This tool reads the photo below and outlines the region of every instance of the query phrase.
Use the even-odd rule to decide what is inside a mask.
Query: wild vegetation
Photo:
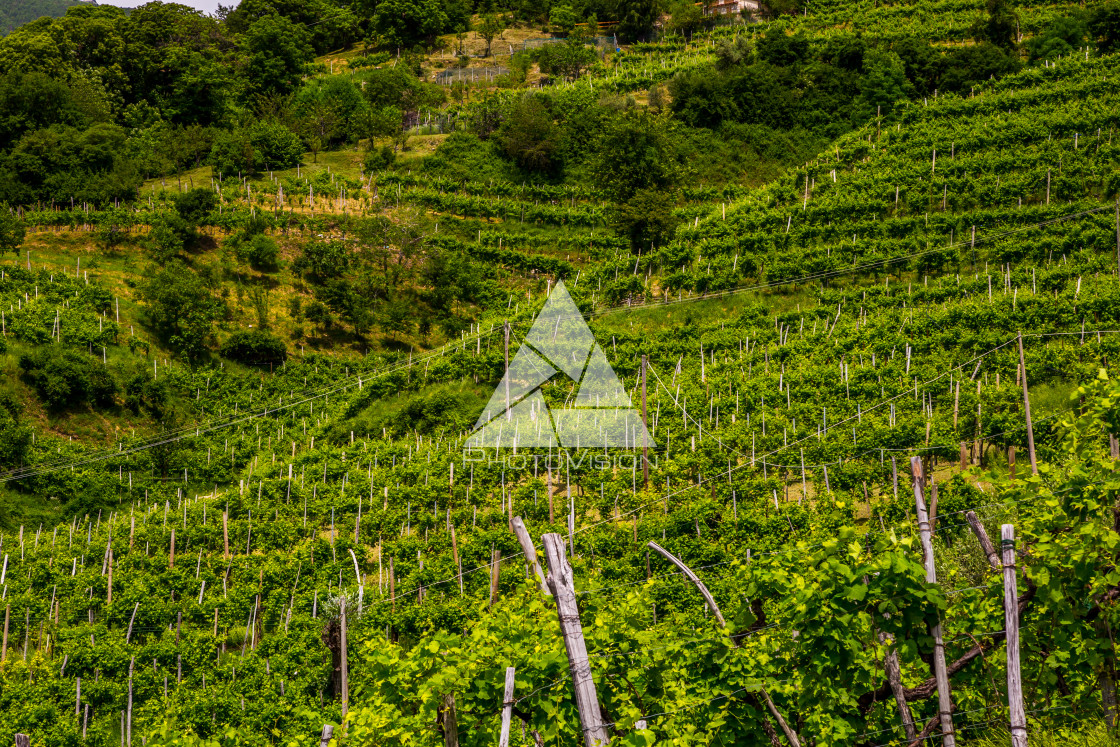
[[[495,744],[506,723],[511,744],[580,745],[585,733],[559,615],[541,535],[554,532],[567,548],[587,650],[602,724],[613,744],[890,745],[941,739],[937,652],[948,662],[952,725],[959,744],[1006,744],[1011,726],[1003,563],[986,555],[974,527],[1015,526],[1021,690],[1032,743],[1115,742],[1117,488],[1120,212],[1120,5],[772,2],[752,15],[714,16],[700,6],[640,0],[551,6],[399,0],[347,5],[247,0],[214,18],[165,2],[126,11],[83,4],[0,37],[0,362],[0,585],[5,618],[0,673],[0,739],[26,732],[36,745],[315,745],[329,723],[337,745]],[[569,293],[651,433],[647,476],[637,435],[619,449],[542,446],[472,449],[466,441],[504,379],[507,336],[512,360],[544,305]],[[553,412],[571,403],[577,382],[556,375],[540,388]],[[650,542],[672,553],[711,590],[711,604]],[[513,530],[525,525],[533,557]]]

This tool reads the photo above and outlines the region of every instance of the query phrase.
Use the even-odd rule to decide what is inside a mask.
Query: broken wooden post
[[[974,511],[967,511],[965,515],[970,526],[977,538],[986,558],[993,569],[998,572],[1001,570],[1001,562],[983,526]]]
[[[506,669],[502,714],[502,719],[500,736],[499,741],[499,747],[509,747],[509,741],[512,712],[514,701],[513,697],[515,682],[515,668],[511,666]]]
[[[1021,331],[1018,335],[1018,342],[1020,365],[1022,372],[1022,389],[1024,401],[1025,414],[1028,442],[1028,447],[1031,466],[1033,476],[1037,476],[1038,472],[1029,397],[1029,392],[1026,372],[1024,352]]]
[[[30,747],[30,737],[27,735],[18,732],[15,736],[15,747]]]
[[[726,628],[726,622],[714,599],[706,587],[690,568],[672,554],[660,546],[656,542],[650,541],[648,546],[662,555],[681,571],[697,588],[704,598],[709,608],[722,627]]]
[[[1004,524],[1001,528],[1001,544],[1003,568],[1005,623],[1007,650],[1007,679],[1011,740],[1012,747],[1027,747],[1028,743],[1025,711],[1024,710],[1019,651],[1019,625],[1014,525]]]
[[[535,547],[521,517],[516,515],[511,523],[514,531],[525,555],[527,563],[531,564],[533,572],[536,574],[543,591],[547,595],[551,595],[546,582],[538,560]]]
[[[706,586],[692,570],[680,560],[663,548],[651,541],[647,545],[661,554],[676,566],[697,588],[705,600],[713,615],[724,629],[728,626],[716,602]],[[788,724],[777,709],[765,688],[761,688],[760,692],[769,709],[788,739],[792,747],[800,747],[799,737]]]
[[[939,701],[939,716],[943,738],[943,747],[956,747],[951,715],[951,695],[945,659],[944,648],[940,622],[931,627],[931,635],[934,639],[934,669]],[[923,494],[924,482],[921,457],[911,457],[911,466],[913,485],[921,542],[923,549],[927,583],[937,583],[929,521]]]
[[[329,744],[333,737],[334,731],[333,725],[329,724],[325,724],[322,730],[320,740],[320,747],[328,747]]]
[[[565,643],[576,702],[583,730],[585,747],[601,747],[609,744],[610,740],[601,716],[595,685],[592,677],[575,593],[573,572],[566,559],[564,538],[558,533],[548,533],[541,536],[549,569],[547,581],[556,600],[559,620]]]

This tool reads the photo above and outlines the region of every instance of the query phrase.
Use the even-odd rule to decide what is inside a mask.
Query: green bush
[[[386,145],[379,149],[371,148],[364,158],[363,166],[366,173],[385,170],[391,167],[395,161],[396,155],[390,147]]]
[[[240,243],[237,249],[238,258],[247,263],[256,270],[267,272],[275,272],[278,268],[279,248],[275,240],[263,234],[257,234],[245,241]]]
[[[287,351],[282,339],[270,333],[257,330],[251,331],[239,331],[230,336],[221,346],[220,353],[225,358],[248,365],[260,366],[268,364],[279,365],[286,361]]]
[[[88,403],[101,406],[111,406],[118,388],[116,383],[102,364],[87,354],[54,346],[46,346],[20,357],[19,365],[23,378],[36,392],[49,410],[58,411],[75,408]]]

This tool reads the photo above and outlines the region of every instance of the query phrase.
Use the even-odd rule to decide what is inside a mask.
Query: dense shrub
[[[102,364],[92,357],[84,353],[55,346],[46,346],[20,357],[19,366],[25,381],[34,388],[39,397],[49,409],[56,411],[71,409],[87,404],[102,406],[112,406],[117,389],[116,383]]]
[[[287,351],[282,339],[270,333],[257,330],[252,331],[239,331],[230,336],[221,346],[220,353],[225,358],[248,365],[258,366],[271,364],[276,365],[282,364],[286,359]]]

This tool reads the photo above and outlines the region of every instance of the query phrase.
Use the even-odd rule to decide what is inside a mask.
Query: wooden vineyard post
[[[951,694],[945,660],[944,647],[940,622],[931,627],[931,634],[934,639],[934,670],[938,693],[940,723],[943,736],[943,747],[955,747],[955,738],[951,715]],[[927,583],[936,583],[936,577],[929,521],[923,494],[924,483],[921,457],[911,457],[911,467],[916,509],[925,563]]]
[[[126,724],[126,744],[131,747],[132,722],[133,700],[133,677],[135,657],[132,657],[130,661],[128,680],[127,713]]]
[[[174,570],[175,552],[175,529],[173,526],[170,531],[170,540],[169,563],[169,568]]]
[[[492,607],[497,601],[500,577],[501,550],[496,548],[492,551],[490,573],[489,606]]]
[[[1038,472],[1031,414],[1028,385],[1025,364],[1025,359],[1021,331],[1018,335],[1018,343],[1020,364],[1022,375],[1022,389],[1023,393],[1028,442],[1029,455],[1031,464],[1032,475],[1037,476]]]
[[[912,714],[905,698],[904,688],[902,683],[899,658],[897,650],[892,646],[884,659],[884,668],[898,707],[906,736],[908,742],[913,742],[917,735]],[[880,631],[878,635],[880,642],[886,645],[890,645],[894,642],[888,635]]]
[[[457,718],[454,694],[444,694],[442,698],[441,719],[443,731],[445,747],[459,747],[458,735]]]
[[[137,602],[134,607],[134,610],[131,616],[126,636],[126,645],[130,642],[131,633],[133,628],[133,624],[135,620],[136,613],[138,610],[139,603]]]
[[[547,533],[542,536],[549,571],[547,580],[556,600],[559,620],[565,643],[577,706],[583,730],[585,747],[601,747],[609,744],[609,737],[602,721],[595,685],[593,680],[576,599],[573,574],[565,556],[564,537],[556,533]]]
[[[968,511],[965,515],[967,520],[979,543],[989,563],[993,569],[998,572],[1001,570],[1001,561],[994,548],[983,526],[974,511]]]
[[[502,714],[502,719],[499,743],[499,747],[509,747],[509,741],[512,712],[514,701],[513,697],[515,682],[515,668],[511,666],[506,669]]]
[[[517,516],[512,520],[512,525],[515,533],[525,555],[526,562],[531,565],[533,571],[536,575],[543,590],[546,595],[550,595],[544,576],[538,561],[535,547],[521,517]]]
[[[16,733],[15,736],[15,747],[30,747],[30,736],[20,733]]]
[[[457,571],[458,584],[460,589],[460,594],[462,597],[464,593],[461,567],[457,544],[457,540],[455,526],[451,524],[450,530],[453,554],[453,562]]]
[[[506,420],[511,421],[510,399],[509,362],[509,349],[510,325],[508,320],[503,323],[504,341],[504,369],[506,413]]]
[[[228,517],[228,511],[223,511],[222,515],[223,531],[223,538],[224,558],[228,559],[230,557],[229,548]]]
[[[327,747],[333,738],[334,732],[334,727],[330,724],[325,724],[323,727],[320,738],[320,747]]]
[[[6,658],[9,631],[10,609],[10,604],[5,607],[2,643],[0,646],[0,662],[3,662]]]
[[[1003,569],[1005,623],[1007,650],[1007,680],[1011,738],[1011,747],[1027,747],[1028,741],[1020,670],[1017,577],[1014,526],[1008,523],[1001,526],[1001,545]]]
[[[644,354],[641,359],[641,411],[643,427],[643,490],[648,488],[649,469],[648,452],[648,435],[647,408],[647,388],[646,383],[647,379],[648,357]]]
[[[342,696],[341,711],[342,719],[345,720],[348,711],[349,701],[349,692],[348,671],[346,597],[343,594],[340,599],[340,633],[341,653],[340,657],[341,673],[341,682]]]

